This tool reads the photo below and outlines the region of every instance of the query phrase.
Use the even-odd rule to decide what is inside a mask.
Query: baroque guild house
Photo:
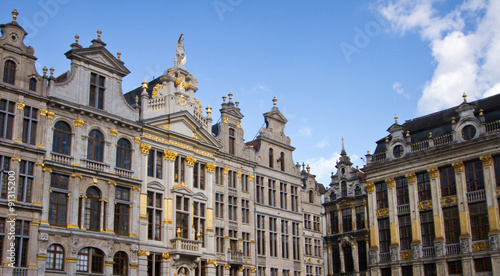
[[[16,21],[18,13],[14,9],[12,22],[1,25],[0,52],[1,72],[0,93],[0,160],[1,164],[0,231],[1,273],[16,275],[260,275],[324,275],[320,186],[312,175],[293,162],[292,154],[295,149],[284,131],[287,120],[280,111],[274,97],[272,109],[264,115],[265,125],[254,140],[245,143],[241,121],[243,115],[231,93],[223,98],[220,109],[221,119],[214,124],[210,105],[203,110],[202,105],[195,97],[198,87],[197,79],[186,70],[183,36],[178,39],[174,66],[156,78],[127,93],[122,92],[122,80],[129,72],[119,54],[113,55],[107,49],[99,31],[89,47],[81,46],[78,35],[65,55],[70,60],[71,70],[54,77],[54,68],[44,68],[41,76],[35,69],[34,49],[24,45],[23,40],[27,33]],[[15,193],[9,191],[9,178],[14,173],[17,184]],[[10,246],[10,229],[14,229],[13,259],[7,252]],[[9,204],[15,204],[15,223],[10,219]]]

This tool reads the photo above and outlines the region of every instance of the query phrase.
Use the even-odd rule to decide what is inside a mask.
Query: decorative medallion
[[[17,109],[23,110],[25,106],[25,104],[23,103],[19,103],[18,101],[17,105]]]
[[[376,216],[379,218],[388,216],[389,214],[388,209],[379,209],[381,210],[377,210]]]
[[[455,195],[451,196],[443,197],[441,199],[441,203],[442,207],[444,207],[452,205],[456,205],[457,203],[457,196]]]
[[[75,119],[74,122],[76,127],[81,127],[83,126],[85,122],[83,120],[79,119]]]
[[[412,258],[412,252],[410,251],[402,251],[400,255],[401,257],[401,259],[406,260],[408,260]]]
[[[226,167],[224,169],[224,174],[226,174],[227,175],[229,171],[229,169],[230,168]]]
[[[418,206],[419,210],[427,210],[432,208],[432,204],[430,200],[425,200],[427,201],[422,201],[418,203]]]
[[[175,103],[181,107],[185,108],[187,105],[187,101],[185,96],[183,95],[177,95],[177,102]]]
[[[479,251],[483,251],[488,250],[490,249],[488,241],[480,241],[482,242],[477,242],[472,245],[472,248],[473,252]]]
[[[119,132],[115,129],[110,129],[110,135],[114,137],[116,137],[118,133]]]
[[[249,181],[253,182],[254,180],[254,175],[249,175]]]

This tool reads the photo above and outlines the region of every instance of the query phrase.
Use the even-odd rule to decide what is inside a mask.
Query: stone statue
[[[180,269],[178,275],[179,276],[186,276],[186,272],[184,267],[183,267],[181,268]]]
[[[186,56],[184,50],[183,35],[182,33],[178,40],[177,44],[175,62],[175,67],[185,68],[184,67],[184,65],[186,61]]]

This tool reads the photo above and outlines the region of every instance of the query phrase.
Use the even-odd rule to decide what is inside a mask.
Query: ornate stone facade
[[[129,73],[122,60],[108,51],[99,31],[89,47],[80,46],[77,36],[66,56],[71,61],[71,70],[56,77],[53,68],[44,70],[41,76],[35,71],[33,48],[24,46],[23,41],[26,31],[16,23],[17,11],[12,22],[1,26],[0,50],[1,74],[5,78],[0,83],[2,115],[7,126],[0,135],[0,154],[2,169],[2,192],[10,172],[15,172],[18,183],[15,198],[19,247],[12,262],[3,254],[1,273],[21,275],[175,275],[268,275],[275,272],[291,275],[313,273],[323,275],[321,199],[322,186],[316,183],[315,177],[293,162],[292,154],[295,149],[284,131],[287,120],[279,110],[275,98],[271,110],[263,115],[266,124],[254,141],[244,143],[241,122],[243,115],[231,94],[222,98],[220,122],[213,124],[210,105],[204,114],[201,103],[194,97],[199,87],[196,78],[186,70],[183,37],[179,38],[175,65],[159,77],[125,94],[121,90],[122,78]],[[2,193],[0,201],[2,231],[9,228],[8,205],[10,195]],[[8,246],[7,238],[2,239],[2,252]]]

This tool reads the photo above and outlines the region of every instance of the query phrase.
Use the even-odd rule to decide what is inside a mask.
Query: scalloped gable
[[[81,59],[93,64],[104,69],[108,71],[113,72],[123,77],[131,72],[125,67],[123,62],[110,53],[104,46],[90,46],[89,48],[73,49],[65,53],[66,57],[69,59]]]

